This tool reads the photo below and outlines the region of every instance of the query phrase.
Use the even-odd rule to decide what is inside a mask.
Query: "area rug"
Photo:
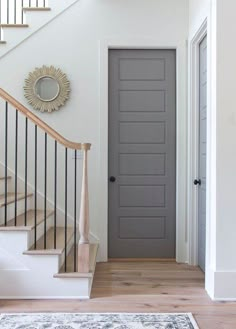
[[[113,313],[100,314],[94,313],[37,313],[39,314],[32,313],[22,314],[4,314],[0,315],[0,328],[3,329],[145,329],[199,329],[192,315],[187,313],[183,314],[165,314],[167,313],[145,314],[141,313],[139,314],[127,313],[123,314]]]

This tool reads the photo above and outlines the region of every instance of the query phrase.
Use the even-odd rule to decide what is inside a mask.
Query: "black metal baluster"
[[[7,24],[9,24],[9,12],[10,8],[9,7],[9,0],[7,2]]]
[[[34,222],[35,226],[34,237],[34,249],[36,249],[37,245],[37,127],[35,124],[35,187],[34,204],[35,207],[34,212]]]
[[[6,102],[5,113],[5,203],[4,210],[5,226],[7,226],[7,202],[8,184],[8,175],[7,171],[8,165],[8,102]]]
[[[67,272],[67,155],[68,151],[67,153],[67,148],[65,148],[65,272]]]
[[[75,174],[74,181],[74,272],[76,272],[76,263],[77,255],[77,150],[75,150],[75,169],[74,176]]]
[[[18,174],[18,111],[16,110],[15,127],[15,211],[14,216],[15,226],[17,226],[17,192],[18,188],[17,184]]]
[[[44,0],[43,5],[45,9],[46,6],[46,0]]]
[[[38,7],[38,0],[36,0],[36,7]]]
[[[28,118],[26,118],[25,121],[25,204],[24,225],[27,226],[27,195],[28,191],[27,190],[28,172]]]
[[[17,20],[16,16],[17,12],[16,7],[17,9],[16,4],[16,0],[14,0],[14,24],[16,24],[16,20]]]
[[[55,250],[57,245],[56,238],[57,220],[57,141],[55,141],[55,170],[54,187],[54,248]]]
[[[45,133],[45,165],[44,188],[44,249],[46,249],[47,245],[46,237],[47,227],[47,222],[46,224],[47,218],[47,133]]]
[[[21,7],[21,24],[25,23],[24,22],[24,10],[23,12],[24,4],[24,0],[22,0]]]

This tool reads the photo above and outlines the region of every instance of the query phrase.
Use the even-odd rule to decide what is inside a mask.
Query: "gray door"
[[[176,55],[174,50],[111,50],[109,56],[109,258],[136,258],[140,257],[175,258],[176,197],[176,79]]]
[[[207,126],[207,62],[207,37],[205,37],[200,45],[200,70],[199,74],[200,80],[200,84],[199,88],[200,92],[199,121],[199,180],[198,205],[198,261],[199,265],[204,272],[205,270],[205,256],[206,234],[206,158]]]

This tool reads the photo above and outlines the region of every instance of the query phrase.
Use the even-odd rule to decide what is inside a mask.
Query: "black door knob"
[[[200,180],[196,179],[194,181],[194,185],[201,185],[201,180],[199,179]]]
[[[112,183],[116,181],[116,178],[113,176],[110,177],[110,182],[112,182]]]

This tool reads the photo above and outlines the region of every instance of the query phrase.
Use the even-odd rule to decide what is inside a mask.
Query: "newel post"
[[[80,236],[78,248],[78,272],[83,273],[88,273],[89,271],[89,232],[90,228],[89,223],[89,204],[88,181],[88,151],[90,148],[91,144],[83,144],[83,170],[82,179],[81,198],[80,213],[79,226],[79,230]]]

